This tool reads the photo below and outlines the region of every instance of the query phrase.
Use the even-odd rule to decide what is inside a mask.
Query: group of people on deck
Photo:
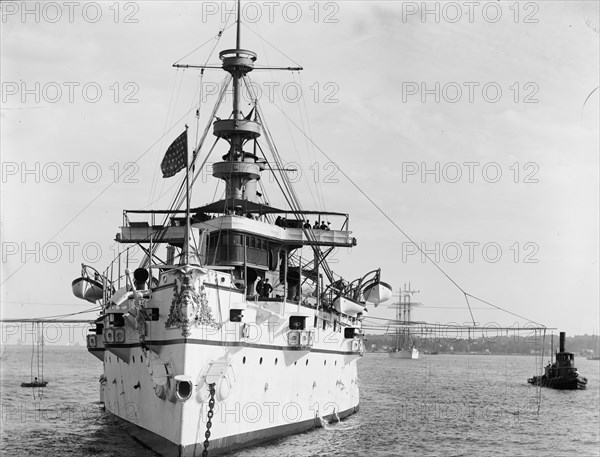
[[[269,278],[265,278],[264,280],[260,277],[258,277],[258,281],[256,284],[256,292],[259,297],[264,298],[269,298],[271,293],[273,290],[273,288],[269,282]]]
[[[320,223],[317,219],[313,225],[312,224],[312,229],[317,230],[330,230],[330,222],[327,223],[323,222],[319,224]],[[303,226],[305,228],[311,228],[310,220],[306,220],[306,221]]]
[[[304,221],[293,219],[294,220],[289,220],[280,216],[278,216],[274,224],[283,228],[289,227],[294,228],[301,228],[317,230],[330,230],[330,222],[319,222],[317,219],[312,226],[308,219]]]

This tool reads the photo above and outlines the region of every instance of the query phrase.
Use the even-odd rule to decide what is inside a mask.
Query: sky
[[[243,2],[242,48],[258,52],[257,66],[303,66],[303,72],[256,70],[249,75],[260,92],[259,102],[279,150],[287,164],[304,208],[350,213],[350,227],[359,244],[351,250],[338,249],[331,258],[334,271],[352,280],[377,267],[395,291],[407,284],[419,291],[413,319],[435,323],[470,323],[522,327],[530,320],[571,334],[599,333],[599,2],[274,2]],[[183,175],[163,180],[158,167],[167,147],[188,125],[195,144],[208,121],[224,72],[175,69],[171,64],[218,64],[218,51],[236,47],[231,2],[47,2],[2,2],[1,58],[2,106],[0,111],[2,272],[2,318],[46,317],[81,312],[92,306],[73,297],[70,284],[79,274],[81,262],[103,270],[119,249],[114,241],[125,209],[166,208]],[[223,190],[207,172],[194,189],[193,205],[200,205],[221,197]],[[282,205],[271,178],[263,176],[271,205]],[[370,317],[391,318],[395,310],[384,304],[370,310]],[[502,312],[471,297],[473,319],[466,306],[465,292],[508,311]],[[228,93],[219,117],[228,116],[232,96]],[[413,242],[437,262],[436,266],[421,255]],[[250,111],[251,97],[244,97],[244,112]],[[221,147],[208,163],[225,153]]]

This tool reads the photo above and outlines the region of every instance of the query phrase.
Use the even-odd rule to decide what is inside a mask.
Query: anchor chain
[[[212,420],[214,413],[213,411],[215,403],[215,398],[214,400],[215,392],[215,383],[209,384],[209,388],[210,398],[208,402],[209,408],[207,415],[207,419],[205,437],[206,438],[203,444],[204,448],[202,453],[202,457],[208,457],[209,437],[210,439],[211,434],[210,430],[212,426]]]

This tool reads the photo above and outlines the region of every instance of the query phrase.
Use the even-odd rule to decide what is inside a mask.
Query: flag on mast
[[[178,137],[177,137],[169,147],[161,163],[161,170],[163,174],[163,178],[168,178],[173,176],[186,167],[187,157],[187,129]]]

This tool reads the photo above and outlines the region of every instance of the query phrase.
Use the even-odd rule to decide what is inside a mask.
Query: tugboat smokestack
[[[565,338],[566,332],[560,332],[559,353],[560,352],[565,352]]]

